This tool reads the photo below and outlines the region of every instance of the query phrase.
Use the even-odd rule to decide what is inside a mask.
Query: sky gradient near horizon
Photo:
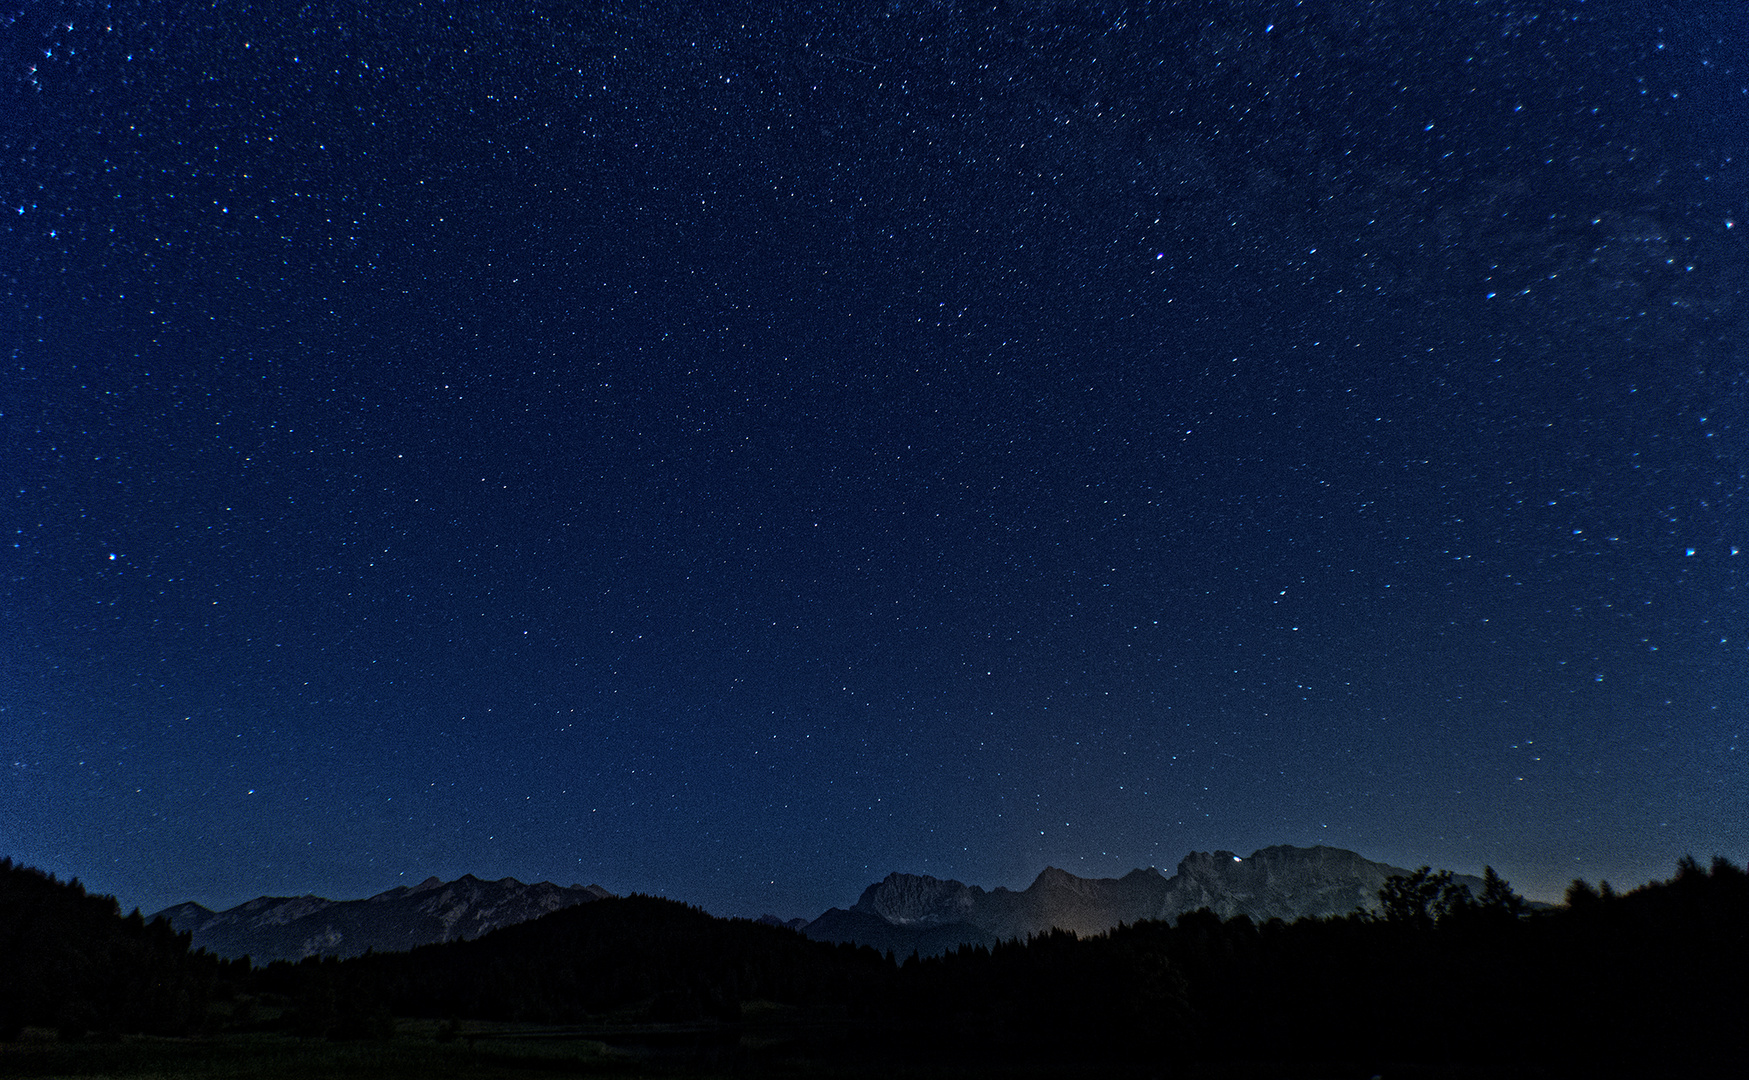
[[[0,852],[146,908],[311,892],[341,899],[464,872],[667,894],[724,915],[816,916],[894,869],[1021,888],[1047,865],[1102,877],[1208,850],[1327,843],[1400,865],[1499,870],[1524,892],[1551,898],[1574,876],[1626,885],[1670,875],[1679,856],[1749,855],[1749,553],[1749,181],[1749,16],[1739,4],[749,4],[707,15],[673,5],[493,3],[447,5],[36,3],[0,11],[0,399],[8,533],[0,664]]]

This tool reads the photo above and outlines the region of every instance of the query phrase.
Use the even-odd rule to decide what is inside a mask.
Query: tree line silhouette
[[[1490,867],[1479,896],[1427,867],[1386,881],[1376,913],[1258,924],[1243,916],[1222,920],[1205,909],[1167,922],[1145,921],[1086,938],[1058,930],[989,948],[967,946],[941,956],[899,958],[862,947],[814,942],[787,928],[715,917],[678,902],[643,896],[599,900],[465,941],[390,953],[255,966],[190,950],[188,936],[39,872],[0,861],[0,1038],[15,1038],[25,1026],[53,1027],[68,1039],[86,1032],[184,1034],[253,1027],[335,1039],[390,1037],[398,1016],[442,1019],[449,1034],[474,1021],[736,1029],[779,1008],[793,1029],[787,1053],[904,1060],[1410,1062],[1641,1071],[1722,1066],[1735,1053],[1731,1036],[1749,1009],[1749,874],[1721,857],[1706,868],[1684,858],[1672,878],[1620,894],[1576,880],[1560,908],[1534,912]]]
[[[16,1040],[26,1026],[53,1028],[65,1039],[77,1039],[89,1032],[185,1035],[202,1027],[221,983],[240,983],[249,973],[249,961],[231,962],[189,949],[189,934],[175,932],[165,920],[145,921],[137,908],[124,918],[114,897],[89,895],[77,879],[67,882],[0,858],[0,1041]]]

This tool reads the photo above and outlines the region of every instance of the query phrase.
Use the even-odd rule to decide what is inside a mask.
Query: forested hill
[[[248,970],[247,962],[229,965],[215,957],[189,949],[189,935],[176,933],[165,920],[145,921],[137,909],[124,918],[114,897],[88,894],[76,879],[64,883],[47,874],[0,858],[0,1040],[14,1040],[25,1026],[52,1027],[68,1038],[88,1032],[185,1034],[204,1025],[213,992],[223,976],[241,978]]]
[[[746,1001],[765,1000],[802,1004],[839,1003],[885,992],[895,966],[872,950],[813,942],[792,929],[740,919],[721,919],[676,901],[636,895],[607,898],[504,928],[474,940],[427,945],[405,953],[381,953],[349,960],[270,965],[265,974],[301,993],[306,979],[382,1002],[395,1014],[562,1023],[577,1023],[601,1013],[635,1007],[654,1020],[733,1019]]]

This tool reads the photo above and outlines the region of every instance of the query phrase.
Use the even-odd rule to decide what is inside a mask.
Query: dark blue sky
[[[1574,875],[1627,885],[1670,873],[1679,855],[1746,857],[1749,348],[1749,23],[1738,4],[754,4],[709,16],[657,5],[468,4],[14,5],[0,30],[0,333],[7,532],[0,694],[0,851],[147,908],[311,891],[338,898],[465,872],[666,893],[722,914],[814,915],[894,869],[1021,887],[1048,864],[1099,877],[1209,849],[1323,842],[1403,865],[1495,866],[1529,893],[1553,896]]]

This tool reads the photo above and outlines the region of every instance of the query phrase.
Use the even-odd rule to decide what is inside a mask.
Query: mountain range
[[[1377,906],[1377,892],[1388,877],[1410,871],[1369,860],[1351,851],[1328,847],[1272,846],[1243,857],[1227,851],[1192,853],[1181,860],[1171,878],[1152,868],[1134,870],[1120,878],[1085,879],[1056,868],[1046,868],[1025,891],[999,887],[993,890],[928,876],[896,873],[868,887],[851,909],[831,909],[802,929],[811,939],[871,945],[882,952],[936,954],[961,944],[986,945],[1060,928],[1086,936],[1147,919],[1172,921],[1180,915],[1206,907],[1224,919],[1243,914],[1258,922],[1344,914]],[[1482,879],[1459,875],[1453,878],[1479,896]]]
[[[1048,866],[1026,890],[988,889],[924,875],[894,873],[867,888],[849,909],[832,908],[812,921],[767,916],[759,921],[795,928],[813,940],[869,945],[884,953],[935,955],[963,944],[986,945],[1060,928],[1085,936],[1147,919],[1168,920],[1205,907],[1224,919],[1243,914],[1256,921],[1345,914],[1374,907],[1385,878],[1409,872],[1338,848],[1274,846],[1243,857],[1227,851],[1187,854],[1170,878],[1153,868],[1137,869],[1120,878],[1085,878]],[[447,884],[434,876],[417,886],[397,888],[363,900],[334,901],[316,897],[261,897],[218,913],[191,901],[157,912],[178,930],[191,932],[193,945],[223,956],[250,955],[257,963],[319,955],[356,956],[368,950],[401,951],[428,943],[478,937],[488,931],[610,895],[601,886],[525,884],[511,877],[487,882],[468,875]],[[1455,880],[1479,895],[1481,879],[1460,875]]]
[[[218,913],[191,901],[157,912],[177,930],[190,932],[192,945],[223,956],[249,956],[258,963],[325,955],[348,957],[371,951],[404,951],[420,945],[479,936],[497,928],[530,920],[559,909],[613,895],[598,885],[559,886],[547,881],[528,885],[511,877],[489,882],[467,875],[447,883],[434,876],[415,886],[396,888],[362,900],[334,901],[315,896],[257,898]]]

